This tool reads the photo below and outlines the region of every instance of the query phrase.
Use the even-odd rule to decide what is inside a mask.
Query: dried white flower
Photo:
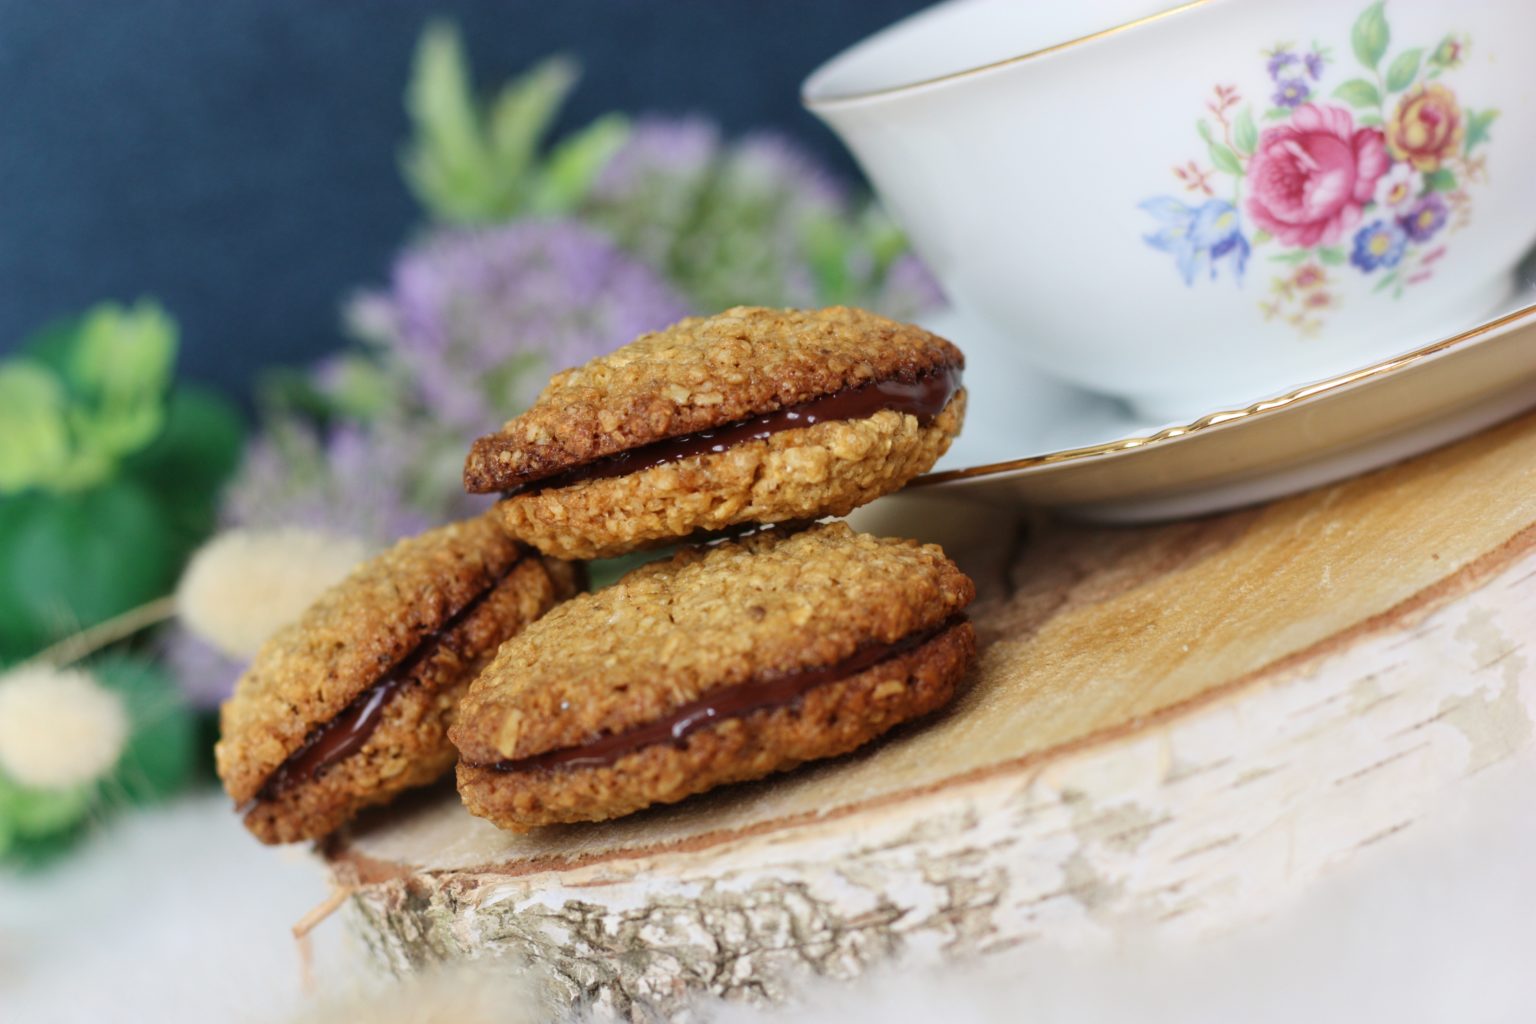
[[[361,540],[309,529],[293,527],[268,530],[229,530],[213,538],[195,553],[183,575],[176,594],[178,615],[191,631],[232,658],[250,658],[276,630],[294,620],[330,586],[340,581],[368,555]]]
[[[85,671],[24,664],[0,676],[0,769],[18,784],[41,789],[61,789],[90,782],[108,772],[119,760],[129,733],[128,715],[121,696],[102,687]]]

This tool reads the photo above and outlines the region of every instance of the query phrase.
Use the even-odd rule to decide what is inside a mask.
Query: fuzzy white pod
[[[294,620],[328,588],[344,578],[369,554],[362,540],[304,528],[288,527],[268,530],[228,530],[212,538],[193,555],[176,591],[177,614],[188,629],[227,655],[241,659],[252,657],[276,630]]]
[[[34,788],[56,790],[90,783],[108,772],[119,760],[129,733],[129,718],[121,696],[100,686],[90,674],[77,669],[57,669],[43,665],[27,665],[0,676],[0,769],[15,782]]]

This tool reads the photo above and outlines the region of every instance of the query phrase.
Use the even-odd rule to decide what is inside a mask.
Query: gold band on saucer
[[[1262,400],[1242,408],[1209,413],[1187,424],[1170,426],[1148,435],[1124,438],[1100,444],[925,475],[914,480],[907,486],[918,487],[999,474],[1027,468],[1110,455],[1182,437],[1240,420],[1248,419],[1330,393],[1362,381],[1388,375],[1536,314],[1536,303],[1485,322],[1471,329],[1417,350],[1321,381],[1310,383],[1280,396]]]

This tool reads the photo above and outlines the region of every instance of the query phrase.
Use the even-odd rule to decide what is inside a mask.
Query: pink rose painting
[[[1365,204],[1373,200],[1377,182],[1391,165],[1382,131],[1374,127],[1356,128],[1351,113],[1339,107],[1324,107],[1308,104],[1298,108],[1289,123],[1265,129],[1246,169],[1250,193],[1246,208],[1255,223],[1284,245],[1304,247],[1336,244],[1344,233],[1359,224]]]
[[[1240,288],[1251,260],[1279,264],[1260,306],[1266,318],[1283,320],[1304,335],[1316,335],[1323,327],[1322,312],[1339,307],[1341,279],[1326,268],[1370,276],[1373,294],[1392,298],[1433,276],[1435,262],[1447,251],[1442,238],[1470,222],[1473,186],[1486,176],[1486,162],[1476,148],[1487,140],[1498,110],[1466,108],[1445,80],[1464,62],[1471,39],[1449,33],[1434,46],[1409,46],[1392,55],[1385,0],[1376,0],[1357,17],[1348,40],[1361,73],[1333,84],[1331,49],[1317,43],[1307,50],[1283,44],[1261,51],[1266,85],[1256,91],[1218,84],[1197,125],[1210,165],[1191,159],[1174,166],[1175,178],[1194,202],[1162,194],[1138,205],[1160,225],[1142,237],[1150,248],[1172,254],[1176,269],[1188,287],[1225,269]],[[1268,108],[1255,110],[1244,94],[1267,98]]]

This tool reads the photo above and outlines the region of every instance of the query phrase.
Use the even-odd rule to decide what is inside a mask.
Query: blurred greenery
[[[432,219],[451,224],[497,223],[522,214],[560,215],[575,209],[597,175],[628,135],[628,119],[616,114],[603,117],[565,138],[542,157],[539,151],[579,73],[574,62],[562,57],[549,58],[502,87],[493,97],[483,102],[475,96],[460,33],[451,23],[435,22],[426,27],[418,47],[405,104],[415,132],[400,160],[406,181]]]
[[[47,326],[23,344],[18,354],[0,363],[0,665],[20,660],[64,636],[168,593],[187,555],[214,527],[217,491],[238,463],[243,435],[241,420],[228,403],[207,391],[171,383],[178,338],[174,320],[157,304],[143,299],[130,308],[106,303],[79,316]]]
[[[119,805],[141,805],[158,801],[181,790],[198,775],[207,745],[200,736],[198,721],[185,704],[172,680],[149,660],[131,655],[113,654],[94,659],[87,668],[101,685],[122,697],[130,722],[129,739],[114,768],[99,780],[56,790],[21,786],[0,772],[0,860],[24,867],[39,867],[68,847],[91,821]]]
[[[207,752],[201,741],[196,717],[189,713],[173,680],[161,667],[142,657],[116,653],[94,658],[88,667],[104,686],[122,695],[130,718],[130,737],[113,775],[105,782],[107,800],[140,804],[151,803],[180,791],[196,774]]]

